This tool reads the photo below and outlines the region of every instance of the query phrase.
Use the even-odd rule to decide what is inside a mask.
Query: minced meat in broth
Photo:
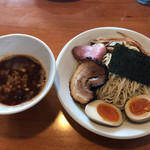
[[[5,59],[0,61],[0,102],[7,105],[15,105],[20,104],[23,102],[30,100],[40,92],[44,84],[45,78],[46,80],[45,71],[41,64],[34,58],[30,56],[26,55],[13,55],[13,56],[6,58]]]

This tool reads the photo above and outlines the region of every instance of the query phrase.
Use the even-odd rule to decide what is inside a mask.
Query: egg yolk
[[[150,111],[150,103],[147,99],[143,98],[133,98],[129,106],[131,113],[133,113],[135,115],[141,115],[145,113]]]
[[[100,104],[97,106],[97,111],[98,113],[104,120],[113,122],[117,122],[119,119],[120,118],[119,115],[118,111],[113,107],[111,105],[104,103]]]

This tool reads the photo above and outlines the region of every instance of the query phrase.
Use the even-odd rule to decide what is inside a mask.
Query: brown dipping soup
[[[34,97],[39,94],[45,84],[46,78],[46,74],[45,70],[39,61],[35,58],[29,55],[23,55],[17,54],[19,55],[14,55],[6,57],[0,61],[0,103],[2,103],[6,105],[16,105],[30,100]]]

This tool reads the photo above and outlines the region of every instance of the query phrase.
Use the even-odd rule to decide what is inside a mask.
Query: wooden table
[[[150,37],[150,5],[142,5],[136,2],[136,0],[0,0],[0,35],[15,33],[20,33],[29,34],[39,38],[45,42],[52,50],[56,59],[62,48],[71,38],[84,31],[92,28],[109,26],[122,27],[134,30]],[[32,108],[19,114],[0,116],[0,150],[71,150],[87,150],[100,149],[104,150],[119,149],[125,149],[146,150],[150,149],[150,136],[146,136],[141,138],[129,140],[116,140],[107,138],[94,134],[82,127],[71,118],[62,107],[57,97],[54,85],[47,95],[42,101]]]

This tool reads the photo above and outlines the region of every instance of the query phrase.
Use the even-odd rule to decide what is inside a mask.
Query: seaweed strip
[[[122,45],[118,44],[116,44],[113,51],[111,60],[109,66],[109,72],[120,75],[121,77],[125,77],[131,80],[133,80],[146,85],[149,86],[150,86],[150,57],[142,53],[128,48]]]

